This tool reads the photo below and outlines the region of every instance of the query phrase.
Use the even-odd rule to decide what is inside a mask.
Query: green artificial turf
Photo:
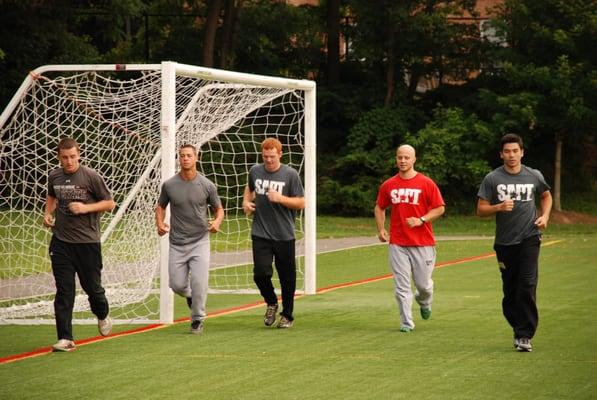
[[[597,241],[594,235],[550,237],[544,241],[564,240],[542,247],[538,296],[540,322],[532,353],[517,353],[512,346],[512,333],[501,313],[501,282],[494,257],[437,268],[434,273],[435,297],[431,320],[423,321],[415,308],[415,332],[400,334],[397,309],[390,278],[343,288],[297,299],[295,306],[295,326],[289,330],[268,329],[262,325],[263,307],[209,318],[203,335],[190,335],[187,322],[155,330],[79,346],[74,353],[48,354],[0,365],[0,399],[132,399],[435,399],[592,399],[597,391],[597,323],[590,312],[597,299]],[[318,288],[382,276],[388,273],[386,247],[382,245],[318,255]],[[33,350],[51,344],[55,339],[53,326],[0,326],[0,357]],[[491,240],[442,242],[438,243],[438,264],[491,252]],[[208,302],[210,312],[260,300],[257,295],[211,295]],[[75,326],[75,333],[79,339],[98,335],[93,326]],[[187,314],[183,300],[177,299],[176,316]],[[117,326],[116,331],[135,328],[131,326]]]

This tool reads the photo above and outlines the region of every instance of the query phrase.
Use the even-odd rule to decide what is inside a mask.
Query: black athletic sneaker
[[[199,334],[203,332],[204,326],[203,322],[200,320],[193,320],[191,324],[191,327],[190,332],[193,334]]]
[[[274,304],[276,305],[267,305],[266,311],[264,317],[264,324],[269,327],[273,325],[276,319],[276,313],[278,308],[278,304]]]

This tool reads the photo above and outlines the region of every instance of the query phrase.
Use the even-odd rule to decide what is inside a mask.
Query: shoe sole
[[[191,327],[189,332],[192,334],[199,334],[203,333],[204,328],[204,324],[202,323],[199,327],[195,329]]]
[[[532,348],[526,348],[519,346],[517,346],[516,349],[518,352],[532,352]]]
[[[52,347],[52,351],[55,352],[70,352],[76,350],[76,347],[68,348],[58,348]]]

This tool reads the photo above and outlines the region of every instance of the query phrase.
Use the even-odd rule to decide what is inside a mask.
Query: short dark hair
[[[508,133],[504,135],[503,135],[501,139],[500,140],[500,152],[502,151],[505,144],[510,143],[515,143],[519,144],[520,148],[522,149],[524,148],[522,139],[519,135],[512,133]]]
[[[57,152],[59,153],[62,149],[66,150],[67,149],[76,148],[80,153],[80,149],[79,145],[75,139],[68,137],[63,137],[59,142],[57,146]]]

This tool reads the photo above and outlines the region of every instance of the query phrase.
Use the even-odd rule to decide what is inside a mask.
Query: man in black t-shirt
[[[80,165],[80,151],[77,142],[70,138],[63,138],[58,145],[58,157],[61,167],[50,172],[48,180],[48,191],[46,199],[43,223],[46,227],[51,228],[53,233],[49,249],[56,289],[54,304],[58,342],[52,346],[54,351],[71,351],[76,348],[73,340],[72,323],[72,316],[76,292],[75,275],[78,275],[82,287],[88,296],[91,310],[98,318],[98,329],[101,335],[106,336],[111,333],[112,321],[109,315],[109,307],[101,281],[102,260],[101,253],[99,217],[101,212],[111,210],[116,206],[102,177],[93,169]]]
[[[281,286],[283,308],[280,320],[277,325],[278,328],[290,328],[293,324],[293,308],[296,283],[295,242],[294,222],[296,211],[305,208],[304,190],[297,171],[290,167],[281,163],[282,145],[277,139],[269,138],[264,140],[261,146],[263,163],[253,166],[249,173],[248,185],[245,189],[243,199],[243,209],[246,215],[254,214],[252,226],[252,243],[254,267],[254,280],[267,305],[264,321],[265,326],[271,326],[275,323],[278,303],[272,282],[272,263],[274,259]]]

